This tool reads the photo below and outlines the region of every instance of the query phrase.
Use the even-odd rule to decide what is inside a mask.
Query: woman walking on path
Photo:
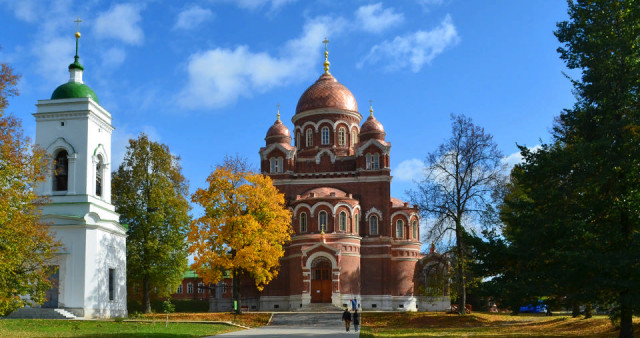
[[[354,326],[354,330],[357,332],[359,331],[360,319],[360,313],[359,315],[357,308],[354,312],[352,317]]]
[[[350,328],[351,316],[350,311],[349,313],[348,307],[345,307],[345,311],[343,313],[342,318],[345,322],[346,331],[348,332]]]

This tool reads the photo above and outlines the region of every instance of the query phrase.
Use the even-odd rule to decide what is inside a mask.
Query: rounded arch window
[[[418,238],[418,222],[414,220],[413,223],[413,238],[416,239]]]
[[[295,145],[297,147],[301,147],[300,138],[300,132],[296,132]]]
[[[95,177],[95,195],[98,196],[102,196],[103,186],[103,179],[104,163],[103,159],[101,155],[98,155],[97,159]]]
[[[354,233],[359,234],[359,214],[355,214],[354,219]]]
[[[339,216],[339,230],[342,231],[346,231],[347,229],[347,215],[345,211],[342,211]]]
[[[311,128],[310,128],[306,130],[306,147],[310,147],[313,146],[313,133]]]
[[[357,142],[357,131],[355,130],[354,129],[351,133],[351,144],[352,146],[356,144]]]
[[[326,232],[327,230],[327,219],[328,221],[327,212],[325,211],[320,211],[318,215],[318,221],[319,231],[323,231]]]
[[[329,143],[329,128],[325,126],[321,130],[321,144],[324,145],[328,145]]]
[[[339,144],[340,146],[344,146],[346,143],[346,130],[344,127],[340,127],[338,131],[338,138]]]
[[[307,231],[307,216],[306,212],[302,212],[300,215],[299,225],[301,234],[302,233],[306,233]]]
[[[378,217],[375,215],[371,215],[369,218],[369,231],[370,235],[378,235]]]
[[[54,159],[53,184],[53,191],[66,191],[68,188],[68,152],[65,150],[60,150],[56,155]]]
[[[403,233],[404,227],[404,222],[401,220],[397,220],[396,223],[396,238],[400,239],[403,238],[404,238],[404,231]]]

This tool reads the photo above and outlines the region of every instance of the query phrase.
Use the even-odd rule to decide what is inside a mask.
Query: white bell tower
[[[47,181],[38,187],[38,193],[48,198],[50,203],[42,208],[43,221],[50,224],[49,229],[64,246],[52,264],[58,266],[57,279],[43,307],[62,308],[80,317],[126,317],[126,228],[119,223],[119,216],[111,202],[111,135],[113,130],[111,114],[100,105],[96,93],[82,81],[83,66],[79,63],[78,44],[80,33],[76,32],[76,50],[75,61],[69,66],[70,80],[55,89],[50,100],[38,100],[36,114],[36,143],[46,151],[48,157],[52,160]]]

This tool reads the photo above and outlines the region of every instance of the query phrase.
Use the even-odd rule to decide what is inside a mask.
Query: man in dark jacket
[[[360,314],[359,314],[357,309],[353,312],[352,318],[354,326],[354,330],[357,332],[359,331],[360,319]]]
[[[351,315],[348,309],[348,307],[346,307],[344,312],[343,313],[342,318],[345,322],[346,331],[348,332],[350,327],[351,317]]]

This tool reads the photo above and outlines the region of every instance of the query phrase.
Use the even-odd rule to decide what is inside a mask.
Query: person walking
[[[351,314],[348,309],[348,307],[345,307],[345,311],[343,313],[342,318],[345,322],[346,331],[349,332],[351,319]]]
[[[357,309],[353,312],[352,318],[355,332],[357,332],[359,331],[360,319],[360,314],[359,314]]]

